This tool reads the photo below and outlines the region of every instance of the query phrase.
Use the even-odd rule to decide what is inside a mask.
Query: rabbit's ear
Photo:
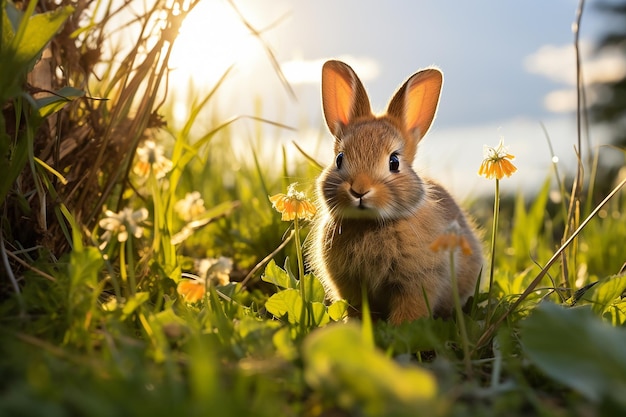
[[[439,101],[440,94],[443,82],[443,75],[441,71],[434,68],[430,68],[416,73],[408,79],[402,87],[395,94],[388,106],[387,113],[401,121],[404,127],[412,136],[415,140],[417,144],[430,128],[431,124],[435,117]]]
[[[358,118],[372,115],[369,99],[365,90],[361,82],[354,71],[347,65],[339,61],[330,60],[325,63],[322,70],[322,103],[326,122],[332,134],[337,138],[341,133],[342,129],[352,121]]]

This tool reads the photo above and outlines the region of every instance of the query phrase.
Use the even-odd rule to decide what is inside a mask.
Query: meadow
[[[622,298],[626,284],[626,194],[621,190],[626,180],[618,178],[602,196],[596,188],[597,154],[581,158],[576,176],[568,178],[555,167],[537,194],[511,193],[503,187],[507,177],[492,179],[495,195],[465,204],[484,232],[485,270],[473,297],[450,319],[425,318],[397,326],[368,319],[346,321],[346,303],[327,303],[322,285],[307,269],[302,250],[313,214],[282,207],[276,201],[304,204],[314,201],[313,181],[322,169],[319,163],[302,152],[296,165],[287,161],[287,148],[276,149],[278,168],[271,167],[260,155],[263,127],[288,128],[277,121],[242,115],[223,116],[211,111],[228,72],[205,94],[190,100],[188,120],[174,128],[168,94],[168,59],[179,27],[196,3],[154,2],[154,6],[121,25],[115,18],[131,4],[104,0],[84,3],[44,1],[21,4],[1,1],[0,86],[1,223],[0,228],[0,416],[129,415],[379,416],[620,415],[626,412],[626,303]],[[128,24],[139,27],[132,47],[111,53],[107,38]],[[243,121],[257,132],[247,158],[233,148],[232,138]],[[443,250],[461,250],[453,244]]]

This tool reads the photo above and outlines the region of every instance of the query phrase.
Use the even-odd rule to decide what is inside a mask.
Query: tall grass
[[[255,145],[262,130],[253,131],[248,159],[233,150],[233,139],[241,123],[282,125],[251,116],[214,114],[208,111],[229,72],[207,92],[191,99],[188,119],[180,126],[168,125],[167,61],[179,25],[196,4],[159,2],[122,24],[138,27],[136,42],[121,55],[107,56],[103,48],[131,4],[101,1],[70,6],[39,2],[37,11],[52,10],[49,49],[55,69],[50,85],[40,86],[29,70],[46,48],[45,39],[27,62],[15,62],[15,74],[32,84],[2,85],[1,143],[8,174],[2,180],[0,315],[0,415],[170,415],[174,414],[262,415],[545,415],[623,413],[626,360],[620,348],[624,342],[624,238],[626,231],[624,181],[602,202],[587,202],[581,168],[570,189],[559,174],[549,178],[530,202],[522,193],[500,206],[512,214],[497,230],[492,291],[480,291],[453,320],[426,318],[398,326],[366,320],[344,323],[346,303],[325,304],[323,288],[317,279],[302,268],[300,243],[306,236],[306,222],[283,222],[267,197],[306,177],[310,185],[320,169],[303,155],[300,163],[288,165],[284,150],[276,149],[279,170],[270,168]],[[548,198],[556,180],[563,204],[557,206]],[[2,3],[3,21],[16,18],[11,3]],[[28,24],[34,1],[14,27]],[[198,118],[211,121],[205,131],[198,129]],[[489,225],[493,212],[477,220]],[[0,56],[9,50],[4,36]]]

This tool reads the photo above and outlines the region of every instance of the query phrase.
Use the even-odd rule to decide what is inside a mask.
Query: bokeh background
[[[458,197],[467,198],[489,192],[491,184],[482,180],[474,173],[481,160],[483,144],[495,146],[502,137],[523,174],[513,177],[507,185],[517,191],[534,192],[552,170],[549,137],[563,175],[573,174],[576,163],[576,58],[573,26],[577,17],[578,2],[574,0],[515,2],[490,1],[457,3],[417,1],[378,2],[374,1],[236,1],[219,0],[200,3],[183,24],[173,52],[171,82],[176,91],[175,112],[179,120],[185,120],[189,107],[189,79],[194,83],[191,91],[208,90],[230,65],[234,65],[219,100],[219,112],[225,114],[255,114],[296,128],[295,132],[272,129],[263,139],[269,153],[275,152],[277,143],[284,144],[294,141],[324,164],[331,161],[330,149],[331,137],[324,129],[319,94],[321,66],[326,59],[342,59],[356,70],[369,92],[374,110],[382,111],[394,90],[417,69],[433,65],[444,71],[445,83],[437,120],[421,146],[415,169],[445,183]],[[585,4],[579,36],[586,104],[590,107],[606,105],[618,99],[607,86],[626,78],[626,47],[623,41],[606,38],[624,31],[623,3],[590,1]],[[582,157],[615,140],[615,128],[593,123],[595,119],[584,130]],[[618,151],[602,151],[600,165],[610,167],[624,160]],[[286,89],[268,58],[266,46],[270,47],[290,86]],[[254,36],[251,28],[260,32],[261,38]],[[243,140],[240,151],[247,152]]]

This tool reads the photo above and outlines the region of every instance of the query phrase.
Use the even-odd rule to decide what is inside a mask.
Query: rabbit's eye
[[[344,156],[343,152],[341,152],[336,156],[336,160],[335,161],[337,169],[341,169],[341,168],[343,161],[343,156]]]
[[[398,154],[394,153],[393,152],[390,156],[389,161],[389,170],[392,172],[398,172],[399,170],[400,160]]]

